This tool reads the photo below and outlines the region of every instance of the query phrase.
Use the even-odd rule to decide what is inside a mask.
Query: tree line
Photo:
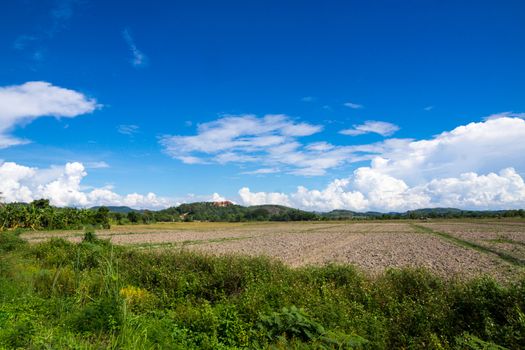
[[[310,221],[333,220],[373,220],[455,218],[478,218],[525,217],[524,209],[493,211],[469,211],[450,208],[436,208],[415,210],[402,213],[380,213],[374,212],[360,213],[344,210],[337,210],[327,213],[316,213],[275,205],[266,205],[246,207],[233,204],[225,206],[218,206],[212,202],[204,202],[190,203],[157,211],[145,210],[134,210],[125,207],[125,212],[112,210],[112,207],[99,207],[87,209],[51,206],[49,200],[40,199],[29,203],[18,203],[0,204],[0,230],[13,229],[19,228],[36,230],[41,229],[80,229],[87,226],[92,226],[96,228],[108,228],[112,225],[135,224],[148,224],[157,222],[200,221],[224,222],[267,221]]]
[[[18,203],[0,204],[0,230],[13,229],[19,228],[36,230],[41,229],[80,229],[87,226],[92,226],[98,228],[109,228],[111,221],[111,215],[108,208],[102,206],[96,210],[71,208],[62,208],[51,206],[48,199],[41,199],[28,203]]]

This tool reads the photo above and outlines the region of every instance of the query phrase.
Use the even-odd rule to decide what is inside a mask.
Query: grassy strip
[[[180,242],[172,242],[150,243],[141,243],[125,245],[128,247],[131,247],[137,249],[153,249],[165,247],[165,248],[176,247],[183,247],[189,245],[194,245],[210,243],[218,243],[248,239],[253,238],[254,237],[250,236],[245,237],[229,237],[219,238],[204,240],[187,240]]]
[[[443,238],[457,245],[475,250],[483,253],[496,255],[503,260],[517,266],[521,267],[525,267],[525,260],[520,259],[501,251],[495,249],[480,245],[476,243],[458,238],[447,233],[436,231],[430,228],[423,226],[411,223],[413,227],[421,232],[426,233],[432,234],[439,237]]]
[[[518,241],[503,237],[498,237],[500,238],[486,240],[487,242],[496,243],[507,243],[517,245],[525,246],[525,243],[520,241]]]

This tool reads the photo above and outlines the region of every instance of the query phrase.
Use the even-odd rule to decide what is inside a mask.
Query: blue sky
[[[525,191],[521,186],[525,170],[520,144],[525,106],[525,2],[519,1],[167,1],[24,0],[4,3],[0,18],[0,128],[0,164],[16,164],[18,171],[0,171],[4,184],[0,190],[8,200],[25,200],[45,195],[59,205],[124,204],[158,208],[184,201],[224,197],[243,204],[280,203],[315,210],[342,208],[361,210],[399,210],[422,206],[454,205],[467,208],[524,207]],[[424,139],[435,144],[431,150],[415,151]],[[69,190],[65,194],[52,191],[54,182]],[[456,129],[455,139],[435,136]],[[478,199],[469,188],[487,188]],[[472,182],[461,177],[466,173],[477,174]],[[150,191],[157,197],[152,203],[146,197]],[[128,194],[144,196],[135,203]],[[475,122],[465,133],[457,129]],[[494,190],[508,185],[505,194]],[[33,109],[12,109],[17,104]],[[484,155],[498,149],[494,157]],[[413,163],[417,156],[426,160]],[[390,161],[382,167],[381,159]]]

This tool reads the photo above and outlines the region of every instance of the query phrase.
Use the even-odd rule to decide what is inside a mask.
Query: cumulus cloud
[[[489,173],[482,176],[472,172],[462,174],[455,178],[435,179],[413,187],[408,186],[404,181],[382,173],[367,167],[363,167],[356,170],[350,178],[333,180],[326,188],[319,190],[314,189],[310,190],[302,186],[298,187],[296,191],[290,194],[270,192],[251,192],[249,188],[245,187],[238,191],[243,205],[277,204],[301,208],[306,210],[327,211],[338,209],[345,209],[357,211],[364,211],[373,210],[385,212],[396,211],[404,211],[412,209],[431,207],[452,207],[483,210],[490,209],[521,208],[525,207],[525,184],[522,177],[512,168],[506,168],[497,173]]]
[[[400,129],[397,125],[391,123],[380,121],[367,121],[363,124],[359,125],[354,125],[352,129],[344,129],[339,132],[344,135],[355,136],[361,135],[369,133],[374,133],[378,134],[382,136],[390,136]]]
[[[473,122],[442,133],[430,139],[412,141],[410,140],[385,140],[383,152],[372,159],[371,167],[379,172],[403,179],[411,185],[438,178],[456,177],[464,173],[474,172],[480,174],[485,174],[507,168],[513,167],[519,172],[525,171],[525,141],[525,121],[520,118],[501,117],[480,122]]]
[[[5,148],[11,146],[30,142],[27,140],[19,139],[8,134],[18,125],[29,123],[35,119],[40,117],[49,116],[69,118],[73,118],[80,115],[93,112],[99,106],[94,99],[89,98],[82,93],[72,90],[55,86],[47,82],[35,81],[17,85],[0,87],[0,148]]]
[[[246,205],[254,205],[273,204],[289,206],[292,206],[292,203],[287,195],[282,193],[274,192],[251,192],[248,187],[244,187],[239,190],[239,195],[242,201]]]
[[[148,63],[148,59],[146,55],[141,51],[138,49],[132,36],[130,31],[127,27],[126,29],[124,29],[122,33],[123,37],[129,48],[132,54],[132,59],[130,60],[131,64],[135,67],[142,67],[147,65]]]
[[[123,205],[138,208],[161,209],[176,203],[175,201],[164,197],[160,197],[153,193],[142,194],[134,193],[123,195],[115,193],[110,187],[94,188],[87,190],[82,185],[82,181],[87,175],[86,168],[82,163],[76,162],[68,163],[64,166],[44,169],[29,167],[12,162],[5,162],[0,164],[0,191],[3,202],[29,202],[36,199],[45,198],[49,199],[53,205],[62,206],[89,207],[99,205]]]
[[[518,118],[525,119],[525,113],[516,113],[511,111],[507,111],[505,112],[496,113],[485,117],[484,120],[498,119],[501,118]]]
[[[455,207],[471,209],[486,209],[525,208],[525,185],[521,174],[525,169],[525,145],[522,141],[525,137],[525,121],[518,117],[509,117],[504,115],[497,118],[490,118],[483,122],[471,123],[440,134],[428,140],[410,140],[390,139],[368,150],[363,145],[363,150],[377,152],[368,166],[358,168],[348,177],[333,181],[326,188],[319,190],[299,186],[294,193],[271,193],[261,192],[253,193],[247,188],[243,188],[238,192],[244,204],[261,204],[270,200],[275,204],[289,205],[311,210],[329,210],[336,209],[394,211],[400,211],[425,207]]]
[[[49,199],[52,205],[59,206],[82,207],[103,206],[127,206],[138,209],[152,209],[156,210],[179,205],[186,202],[207,201],[223,201],[228,200],[219,194],[203,195],[188,194],[181,197],[163,197],[151,192],[144,194],[137,193],[123,194],[116,193],[111,186],[95,187],[86,186],[82,183],[87,175],[87,168],[103,168],[109,166],[103,162],[96,162],[84,164],[79,162],[71,162],[61,166],[52,166],[48,168],[38,168],[21,165],[14,162],[0,162],[0,199],[4,202],[30,202],[37,199],[44,198]]]

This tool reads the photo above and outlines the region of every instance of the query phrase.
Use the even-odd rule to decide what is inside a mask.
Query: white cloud
[[[38,117],[49,116],[71,118],[84,114],[93,112],[99,106],[94,99],[89,98],[80,92],[55,86],[46,82],[34,81],[36,82],[29,82],[19,85],[0,87],[0,148],[26,143],[30,141],[17,138],[8,134],[15,126],[29,123]]]
[[[525,119],[525,113],[517,113],[510,111],[506,111],[508,112],[502,112],[490,115],[485,117],[484,119],[485,121],[487,120],[503,118],[518,118]]]
[[[306,102],[312,102],[316,101],[316,98],[312,96],[304,96],[306,97],[302,97],[301,100],[301,101]]]
[[[130,30],[126,28],[126,29],[123,30],[122,34],[132,54],[131,64],[135,67],[140,67],[147,66],[148,64],[148,59],[146,55],[138,49],[132,36],[131,35]]]
[[[345,209],[357,211],[364,211],[373,210],[385,212],[396,211],[404,211],[412,209],[431,207],[453,207],[479,210],[521,208],[525,207],[525,183],[520,175],[512,168],[506,168],[497,173],[489,173],[481,176],[475,173],[464,173],[455,178],[436,179],[410,188],[404,181],[382,173],[367,167],[363,167],[356,170],[351,177],[335,180],[322,190],[310,190],[300,185],[295,192],[289,194],[270,192],[251,192],[246,186],[238,192],[243,205],[277,204],[300,208],[307,210],[326,211],[337,209]]]
[[[275,192],[259,192],[255,193],[250,191],[249,187],[244,187],[239,190],[239,195],[241,199],[245,205],[253,205],[274,204],[281,205],[290,206],[292,205],[287,195],[281,193]]]
[[[160,197],[153,193],[142,194],[134,193],[123,195],[117,194],[109,187],[84,189],[81,183],[87,175],[86,168],[82,163],[76,162],[68,163],[64,166],[45,169],[29,167],[10,162],[0,163],[0,191],[3,202],[29,202],[36,199],[45,198],[49,199],[54,206],[65,206],[88,207],[99,205],[123,205],[138,208],[161,209],[176,203],[173,199]]]
[[[422,108],[426,111],[430,111],[434,109],[434,106],[429,106]]]
[[[87,162],[84,166],[88,169],[102,169],[111,167],[109,165],[109,164],[104,161],[95,161],[91,162]]]
[[[456,207],[468,209],[500,209],[525,207],[525,185],[522,175],[525,170],[525,119],[504,116],[462,126],[425,140],[389,139],[377,144],[341,147],[324,142],[311,143],[303,147],[292,135],[305,133],[308,128],[300,126],[293,132],[293,125],[300,125],[285,117],[258,118],[252,117],[230,117],[200,126],[197,136],[175,136],[184,140],[190,138],[189,146],[207,150],[211,145],[198,143],[199,139],[206,143],[208,137],[213,137],[221,151],[203,159],[211,162],[215,156],[224,156],[224,162],[240,157],[237,161],[251,162],[250,157],[284,165],[296,164],[289,170],[304,174],[314,174],[342,163],[368,159],[371,164],[356,169],[348,176],[333,181],[322,189],[309,189],[301,185],[293,193],[269,192],[253,192],[247,187],[241,188],[238,194],[244,205],[279,204],[313,210],[349,209],[359,211],[373,210],[384,211],[398,211],[426,207]],[[148,208],[159,208],[185,201],[215,200],[224,198],[217,194],[206,196],[189,195],[178,200],[160,197],[152,193],[120,195],[108,187],[86,189],[81,184],[86,175],[86,167],[80,163],[69,163],[64,166],[45,169],[31,168],[10,162],[0,163],[0,192],[9,201],[29,201],[43,197],[50,198],[54,204],[86,206],[99,205],[125,205]],[[260,167],[253,173],[268,173],[278,169],[271,167]],[[256,150],[255,155],[240,150]],[[281,132],[283,124],[291,130]]]
[[[321,152],[328,151],[334,149],[335,146],[330,144],[326,142],[317,142],[309,144],[305,147],[308,150],[313,151],[317,151]]]
[[[304,148],[297,138],[313,135],[321,131],[323,126],[304,123],[296,123],[287,115],[269,115],[259,118],[253,115],[239,115],[237,116],[226,116],[214,121],[198,125],[197,135],[187,136],[172,135],[163,136],[160,140],[167,154],[188,164],[207,163],[217,163],[221,164],[234,163],[243,164],[256,163],[258,167],[277,169],[293,174],[314,176],[325,174],[327,169],[338,166],[355,159],[356,146],[335,147],[324,142],[310,145]]]
[[[485,175],[479,175],[473,172],[461,174],[458,178],[454,178],[434,179],[425,185],[423,191],[429,195],[435,201],[445,206],[453,206],[471,208],[521,208],[525,207],[525,184],[522,177],[512,168],[507,168],[495,173],[489,173]]]
[[[269,174],[278,173],[280,170],[277,168],[262,168],[251,171],[246,171],[241,173],[241,174],[250,175],[256,175]]]
[[[352,129],[344,129],[339,132],[344,135],[355,136],[361,135],[369,133],[375,133],[384,136],[390,136],[400,129],[397,125],[391,123],[380,121],[367,121],[363,124],[359,125],[354,125]]]
[[[525,208],[525,185],[521,175],[525,170],[525,141],[525,121],[521,118],[502,115],[497,118],[490,118],[483,122],[471,123],[440,134],[428,140],[411,140],[389,139],[380,144],[362,146],[363,152],[377,152],[368,166],[358,168],[347,178],[335,180],[322,190],[310,190],[300,185],[295,193],[268,193],[262,192],[252,193],[244,187],[239,194],[244,204],[256,203],[261,205],[272,194],[272,202],[312,210],[330,210],[335,209],[397,211],[426,207],[455,207],[471,209]]]
[[[139,127],[136,125],[130,125],[122,124],[117,127],[117,132],[118,132],[125,135],[132,136],[138,132],[139,132]]]
[[[370,159],[388,147],[387,143],[378,143],[366,145],[336,146],[324,141],[315,142],[304,145],[299,141],[300,137],[305,137],[321,132],[323,126],[295,122],[287,115],[269,115],[259,118],[253,115],[235,115],[223,117],[217,120],[199,125],[196,135],[188,136],[168,135],[161,138],[160,142],[167,154],[187,164],[211,164],[215,163],[224,164],[242,164],[244,168],[252,164],[265,168],[277,169],[288,174],[304,176],[322,176],[330,169],[339,167],[343,165]],[[245,170],[244,174],[251,173],[255,174],[260,173],[255,169]]]
[[[350,102],[346,102],[345,104],[344,102],[344,107],[345,106],[352,109],[360,109],[364,108],[364,106],[360,104]]]
[[[403,179],[411,185],[438,178],[457,177],[461,174],[471,172],[485,174],[507,168],[512,167],[521,172],[525,171],[525,141],[525,120],[518,118],[503,117],[460,126],[448,132],[444,132],[430,139],[413,141],[409,140],[387,140],[384,144],[384,149],[379,156],[373,158],[371,167],[379,172]]]

